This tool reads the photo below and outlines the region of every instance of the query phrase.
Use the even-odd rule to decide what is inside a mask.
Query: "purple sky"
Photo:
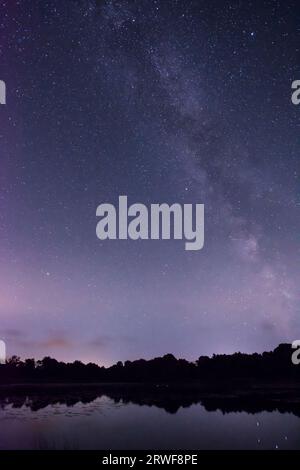
[[[7,105],[0,107],[1,128],[0,209],[0,337],[6,341],[8,354],[39,358],[48,355],[65,360],[92,361],[107,365],[119,360],[153,357],[170,352],[179,357],[195,359],[201,354],[263,351],[275,347],[278,343],[298,339],[300,333],[299,298],[299,139],[300,109],[290,103],[291,83],[298,78],[299,32],[296,27],[293,2],[280,6],[270,1],[257,2],[256,9],[247,4],[237,9],[230,0],[221,12],[215,2],[180,1],[102,2],[98,7],[94,1],[55,2],[6,2],[1,21],[1,77],[7,84]],[[205,245],[202,251],[186,252],[182,241],[99,241],[96,236],[96,207],[103,202],[117,203],[120,194],[128,195],[129,203],[205,203]]]

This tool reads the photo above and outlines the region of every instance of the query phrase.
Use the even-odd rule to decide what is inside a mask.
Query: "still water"
[[[71,404],[67,403],[32,402],[25,400],[2,401],[0,412],[0,449],[155,449],[296,449],[300,449],[300,417],[291,412],[265,411],[250,413],[243,411],[225,412],[221,410],[208,411],[202,404],[198,403],[179,407],[175,412],[152,404],[136,404],[113,399],[103,395],[84,403],[80,401]]]

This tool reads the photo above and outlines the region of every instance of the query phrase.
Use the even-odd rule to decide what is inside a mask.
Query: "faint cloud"
[[[23,337],[24,335],[24,334],[21,330],[12,328],[7,328],[9,329],[1,330],[0,329],[0,333],[2,337],[7,338],[14,338]]]
[[[41,348],[67,348],[72,347],[73,343],[69,341],[70,340],[62,336],[54,336],[42,341],[41,341],[36,345]]]

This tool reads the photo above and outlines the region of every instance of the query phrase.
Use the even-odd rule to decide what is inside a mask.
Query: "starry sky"
[[[300,108],[291,103],[291,82],[300,78],[299,55],[300,43],[299,2],[279,0],[242,1],[190,0],[106,0],[0,1],[0,79],[6,80],[8,104],[0,107],[0,335],[6,341],[8,354],[40,358],[47,355],[63,360],[93,361],[106,366],[118,360],[155,357],[169,352],[193,360],[202,354],[263,351],[300,337],[299,292]],[[183,241],[120,240],[100,241],[96,236],[96,207],[103,202],[117,203],[121,194],[127,195],[130,203],[205,203],[205,245],[201,251],[185,252]]]

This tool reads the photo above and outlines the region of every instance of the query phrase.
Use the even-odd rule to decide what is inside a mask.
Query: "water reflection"
[[[165,386],[128,386],[114,385],[83,387],[79,386],[57,387],[46,386],[42,388],[29,387],[25,390],[15,389],[0,392],[0,448],[5,449],[178,449],[267,449],[271,448],[292,449],[299,449],[300,421],[300,405],[297,391],[278,391],[266,395],[263,390],[248,394],[241,392],[237,394],[185,389]]]
[[[283,413],[292,413],[300,418],[300,397],[297,389],[268,391],[264,389],[247,392],[228,392],[195,390],[182,387],[177,388],[167,385],[135,385],[107,384],[102,386],[63,386],[29,387],[24,390],[17,389],[0,393],[0,407],[5,408],[9,403],[15,408],[27,407],[33,412],[51,405],[64,405],[71,407],[78,403],[90,403],[101,397],[105,396],[117,403],[153,406],[160,408],[171,414],[176,414],[180,408],[187,408],[195,404],[201,404],[205,410],[210,412],[219,410],[223,413],[237,412],[258,413],[265,411],[271,412],[276,411]]]

